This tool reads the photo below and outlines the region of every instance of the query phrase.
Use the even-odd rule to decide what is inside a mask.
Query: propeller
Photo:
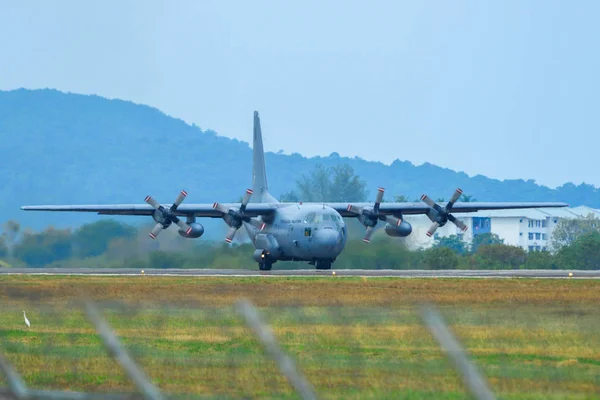
[[[153,198],[150,195],[146,196],[145,201],[157,210],[158,215],[155,214],[155,218],[158,222],[149,234],[152,239],[156,238],[162,230],[168,228],[173,222],[183,231],[188,235],[192,231],[192,227],[178,218],[175,214],[175,212],[179,206],[187,196],[187,191],[182,190],[173,204],[169,207],[165,207],[160,204]]]
[[[380,205],[383,199],[385,189],[379,186],[375,202],[374,207],[358,207],[351,204],[347,206],[347,211],[357,215],[361,222],[366,228],[365,236],[363,240],[364,242],[369,243],[372,235],[374,233],[378,220],[384,221],[394,226],[400,226],[402,220],[393,216],[380,213]]]
[[[217,202],[213,203],[213,208],[221,212],[224,220],[229,226],[230,228],[225,238],[226,243],[231,243],[237,231],[242,225],[243,221],[249,223],[260,230],[263,230],[266,224],[263,222],[257,219],[249,217],[244,214],[248,203],[253,193],[252,189],[247,189],[240,206],[239,209],[228,207]]]
[[[444,208],[435,202],[425,194],[422,195],[421,200],[427,204],[431,208],[433,212],[428,212],[427,215],[433,223],[426,235],[430,237],[434,234],[438,227],[444,226],[448,220],[455,224],[463,232],[467,230],[467,226],[463,222],[459,220],[450,213],[455,202],[459,199],[463,192],[459,187],[454,193],[449,202],[448,202]]]

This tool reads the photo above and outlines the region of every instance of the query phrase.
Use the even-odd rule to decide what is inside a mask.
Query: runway
[[[600,270],[585,271],[581,270],[346,270],[317,270],[313,269],[293,270],[275,270],[269,271],[226,269],[146,269],[143,276],[178,276],[201,277],[309,277],[325,276],[346,277],[383,277],[406,278],[577,278],[600,279]],[[75,268],[0,268],[0,275],[16,274],[31,275],[62,275],[117,276],[141,276],[143,271],[136,269]]]

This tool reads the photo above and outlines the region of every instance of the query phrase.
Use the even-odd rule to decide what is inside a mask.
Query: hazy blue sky
[[[419,164],[426,161],[457,170],[499,178],[531,178],[553,187],[568,181],[600,184],[597,156],[600,145],[600,23],[600,1],[503,0],[499,1],[296,1],[159,1],[0,1],[0,89],[45,88],[124,99],[154,106],[173,116],[229,137],[250,141],[253,109],[261,111],[266,150],[314,156],[334,153],[390,163],[397,158]]]

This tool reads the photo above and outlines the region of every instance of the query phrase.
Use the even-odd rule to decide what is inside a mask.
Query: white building
[[[443,227],[438,229],[435,236],[443,237],[453,235],[462,236],[465,242],[470,243],[475,235],[492,232],[502,238],[505,244],[518,246],[528,251],[550,250],[550,242],[553,231],[560,218],[572,218],[583,217],[592,214],[600,218],[600,210],[584,206],[573,208],[545,208],[481,211],[470,213],[456,213],[455,216],[464,222],[469,229],[463,233],[453,224],[449,222]],[[413,225],[413,233],[409,238],[408,243],[410,247],[417,247],[426,248],[432,246],[434,242],[434,238],[429,238],[424,234],[432,224],[426,216],[410,216],[405,219]]]

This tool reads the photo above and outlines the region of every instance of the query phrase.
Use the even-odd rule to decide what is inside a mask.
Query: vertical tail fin
[[[254,111],[253,142],[253,189],[254,193],[253,197],[255,202],[276,202],[276,200],[269,194],[267,180],[263,144],[260,122],[258,111]]]

